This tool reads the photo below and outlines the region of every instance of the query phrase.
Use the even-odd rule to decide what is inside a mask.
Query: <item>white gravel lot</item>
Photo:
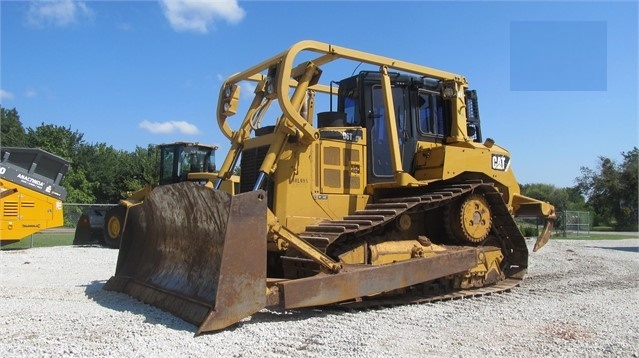
[[[124,356],[129,357],[217,356],[230,357],[509,357],[589,357],[600,356],[639,357],[639,239],[614,241],[574,241],[554,240],[537,253],[531,253],[529,272],[522,285],[510,292],[484,297],[418,305],[355,311],[325,310],[263,311],[222,332],[194,337],[196,327],[156,308],[144,304],[126,295],[102,290],[103,283],[113,274],[117,257],[117,250],[92,247],[55,247],[0,252],[0,357]]]

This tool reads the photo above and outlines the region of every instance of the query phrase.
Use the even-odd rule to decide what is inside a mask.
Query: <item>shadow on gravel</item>
[[[112,250],[112,249],[99,244],[100,243],[85,243],[81,244],[73,244],[72,246],[75,248],[96,248],[107,249]]]
[[[93,281],[89,284],[85,286],[85,295],[100,305],[118,312],[130,312],[136,315],[141,315],[146,318],[145,322],[151,324],[156,324],[163,325],[171,329],[195,333],[197,327],[170,314],[155,307],[146,304],[138,300],[123,293],[108,291],[102,289],[106,281]]]
[[[204,332],[201,336],[212,335],[223,332],[232,332],[246,325],[248,327],[255,324],[263,324],[283,322],[302,322],[311,319],[342,314],[345,311],[339,310],[334,310],[326,309],[322,310],[318,309],[297,309],[291,310],[269,309],[265,309],[227,328],[217,332]]]
[[[271,310],[269,309],[261,311],[253,315],[250,322],[257,323],[282,322],[299,322],[304,320],[324,317],[329,316],[337,316],[341,315],[345,312],[341,310],[333,310],[329,308],[325,309],[317,309],[310,308],[306,309],[297,309],[287,310],[275,309]]]
[[[0,251],[7,252],[12,252],[25,251],[29,249],[28,247],[15,247],[5,248],[4,247],[0,249]]]
[[[630,252],[639,253],[639,246],[637,246],[631,247],[633,246],[627,247],[609,247],[591,246],[586,246],[589,248],[603,249],[614,250],[622,251],[626,252]]]
[[[85,287],[85,295],[89,298],[102,306],[118,312],[130,312],[137,315],[144,315],[147,323],[163,325],[170,329],[194,333],[197,331],[197,327],[171,314],[160,309],[146,304],[123,293],[108,291],[102,289],[106,281],[93,281]],[[229,331],[233,331],[245,325],[249,325],[261,323],[299,321],[332,315],[337,316],[344,314],[345,310],[327,308],[325,309],[318,309],[310,308],[308,309],[282,310],[280,309],[265,309],[252,315],[250,319],[244,320],[219,332]],[[216,332],[203,334],[215,334]]]

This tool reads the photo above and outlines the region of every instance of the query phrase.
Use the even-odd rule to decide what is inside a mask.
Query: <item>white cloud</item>
[[[27,14],[27,24],[37,27],[43,27],[47,25],[51,25],[63,27],[75,23],[81,18],[87,18],[93,16],[93,11],[88,7],[84,1],[64,0],[43,0],[39,1],[30,1],[29,8]]]
[[[232,24],[238,23],[245,16],[245,11],[239,7],[237,0],[160,0],[165,16],[168,20],[172,28],[177,31],[189,31],[201,33],[207,33],[210,25],[212,27],[215,18],[220,18]]]
[[[0,99],[13,99],[14,97],[14,95],[10,92],[6,91],[2,89],[0,89]]]
[[[156,122],[150,122],[147,120],[143,120],[139,125],[139,127],[148,131],[152,133],[159,134],[170,134],[175,132],[179,132],[185,134],[194,135],[200,133],[199,129],[194,125],[185,121],[178,121]]]
[[[37,95],[37,94],[36,90],[32,89],[33,88],[28,88],[25,92],[25,97],[30,98],[36,97]]]
[[[252,98],[255,96],[255,92],[257,85],[254,83],[242,82],[240,86],[241,89],[240,94],[241,94],[243,98]]]
[[[128,31],[132,29],[132,25],[128,23],[124,22],[117,22],[116,25],[115,25],[118,30],[124,31]]]

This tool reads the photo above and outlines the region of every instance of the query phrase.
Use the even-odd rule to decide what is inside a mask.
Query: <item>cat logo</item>
[[[508,156],[504,155],[499,155],[493,154],[492,157],[492,168],[493,170],[506,171],[508,170],[510,162],[510,158]]]

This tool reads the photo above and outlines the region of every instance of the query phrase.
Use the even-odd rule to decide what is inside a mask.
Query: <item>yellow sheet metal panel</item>
[[[0,181],[0,187],[3,192],[8,191],[14,191],[13,193],[0,199],[0,240],[5,241],[17,241],[37,232],[50,228],[58,227],[63,225],[63,208],[62,201],[4,180]]]

